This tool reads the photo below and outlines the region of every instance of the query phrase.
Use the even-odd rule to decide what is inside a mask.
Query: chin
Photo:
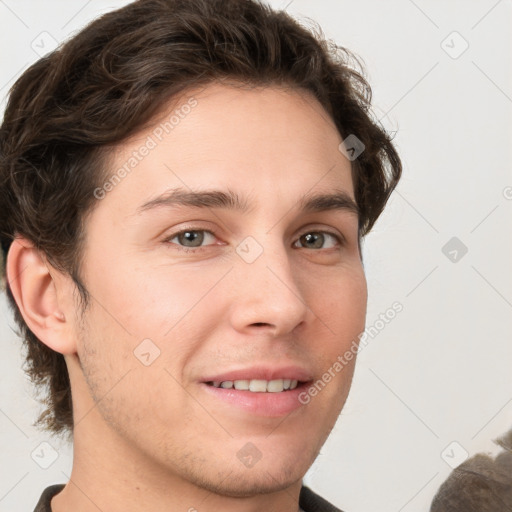
[[[263,457],[250,467],[245,466],[239,459],[233,460],[231,453],[223,452],[209,453],[200,457],[197,451],[183,455],[178,462],[175,460],[172,465],[173,469],[180,467],[180,477],[195,486],[208,491],[216,495],[237,498],[245,498],[258,495],[267,495],[287,489],[301,481],[310,466],[314,461],[314,457],[306,457],[304,451],[295,454],[290,451],[286,456],[277,453],[275,457]]]
[[[263,467],[258,470],[256,467],[250,469],[242,468],[222,476],[218,481],[208,480],[204,480],[199,483],[200,486],[218,495],[237,498],[245,498],[257,495],[266,495],[281,491],[288,488],[302,479],[304,475],[296,470],[284,469],[277,473],[274,467],[273,471],[268,471],[268,468]]]

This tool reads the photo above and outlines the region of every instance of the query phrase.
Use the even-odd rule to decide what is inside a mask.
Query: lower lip
[[[299,384],[296,389],[279,392],[254,392],[242,390],[218,388],[204,383],[200,383],[206,391],[216,398],[236,407],[240,408],[254,414],[269,417],[278,417],[286,415],[305,405],[299,401],[299,395],[309,387],[310,383],[305,383]]]

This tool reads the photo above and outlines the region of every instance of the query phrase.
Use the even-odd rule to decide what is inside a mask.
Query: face
[[[133,456],[173,476],[225,495],[239,496],[282,489],[301,479],[314,460],[337,419],[349,391],[355,358],[338,371],[332,371],[337,358],[346,352],[364,329],[367,291],[358,245],[358,217],[351,207],[354,197],[350,163],[338,149],[341,137],[321,105],[307,93],[277,88],[243,89],[214,84],[181,99],[150,128],[127,141],[112,154],[109,177],[133,159],[118,176],[97,193],[100,198],[86,223],[86,240],[81,275],[92,300],[77,329],[78,355],[83,375],[72,375],[72,382],[83,378],[84,385],[72,396],[76,404],[94,399],[97,413],[82,421],[90,429],[109,427]],[[305,396],[312,383],[325,382],[309,400]],[[314,195],[337,195],[328,201],[310,201]],[[171,120],[172,128],[161,126],[176,109],[180,114]],[[323,376],[331,367],[331,378]]]

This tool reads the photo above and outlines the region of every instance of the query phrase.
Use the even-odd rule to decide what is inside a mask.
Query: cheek
[[[367,304],[367,284],[362,266],[355,265],[349,268],[343,269],[338,273],[331,273],[330,277],[323,280],[322,285],[314,288],[311,307],[322,321],[333,336],[343,343],[349,342],[364,330]]]
[[[79,355],[85,371],[89,372],[87,380],[94,395],[98,401],[107,393],[118,403],[116,410],[132,407],[134,411],[149,411],[153,408],[163,415],[162,424],[169,424],[169,414],[181,408],[183,414],[186,404],[178,402],[184,395],[178,383],[183,381],[188,362],[199,352],[201,345],[211,334],[219,320],[219,303],[213,301],[214,293],[208,293],[225,273],[224,269],[190,269],[186,272],[167,267],[135,269],[129,275],[118,268],[101,279],[96,276],[87,283],[91,293],[91,307],[86,313],[86,330],[81,336]],[[110,415],[109,410],[115,406],[105,402],[105,414]],[[115,387],[116,392],[112,394],[108,391]],[[175,398],[169,403],[170,396]]]
[[[326,334],[319,337],[320,342],[316,343],[315,353],[321,354],[321,367],[324,372],[321,379],[329,389],[322,392],[323,398],[320,402],[333,404],[334,409],[343,404],[349,391],[355,365],[360,335],[365,327],[367,300],[367,286],[363,268],[356,265],[345,272],[340,272],[336,278],[332,278],[323,289],[316,292],[317,301],[311,307],[319,318],[318,327]],[[323,389],[323,385],[319,385],[318,389]]]
[[[152,430],[156,437],[164,438],[174,418],[180,416],[183,425],[202,413],[194,402],[190,403],[180,383],[182,379],[181,371],[185,362],[197,351],[198,328],[190,329],[191,322],[180,322],[166,337],[162,334],[148,336],[147,333],[156,331],[151,327],[153,319],[172,314],[167,307],[159,309],[153,308],[141,318],[137,316],[137,310],[129,300],[123,313],[121,297],[114,305],[110,303],[110,312],[96,302],[85,315],[83,328],[79,334],[78,354],[86,383],[102,417],[118,431],[136,441],[141,423]],[[184,315],[180,309],[172,320],[173,324]],[[112,311],[119,317],[114,319]],[[169,331],[169,323],[164,326]]]
[[[170,265],[144,266],[129,263],[124,269],[120,266],[109,272],[104,279],[96,277],[90,283],[92,294],[98,296],[98,303],[104,306],[96,312],[106,327],[122,333],[134,341],[149,338],[162,342],[175,331],[180,329],[186,324],[193,329],[199,319],[195,313],[204,302],[208,302],[208,294],[225,273],[225,269],[205,266],[197,267],[189,266],[185,269]],[[194,322],[189,322],[192,317]]]

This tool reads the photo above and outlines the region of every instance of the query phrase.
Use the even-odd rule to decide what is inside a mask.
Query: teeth
[[[253,392],[266,392],[267,390],[267,382],[264,380],[251,380],[249,384],[249,390]],[[235,380],[235,384],[236,386],[236,382]],[[272,381],[275,382],[277,381]]]
[[[257,379],[251,380],[221,381],[213,381],[212,384],[214,387],[227,389],[248,390],[252,392],[281,392],[287,390],[292,390],[296,388],[298,384],[298,380],[284,379],[278,379],[269,381]]]
[[[263,381],[266,386],[266,390],[269,392],[280,392],[284,390],[284,383],[282,379],[281,380],[277,380],[269,381],[268,384],[264,381]]]
[[[234,385],[235,389],[240,390],[249,390],[250,386],[250,381],[248,380],[236,380],[238,381],[234,381]]]

